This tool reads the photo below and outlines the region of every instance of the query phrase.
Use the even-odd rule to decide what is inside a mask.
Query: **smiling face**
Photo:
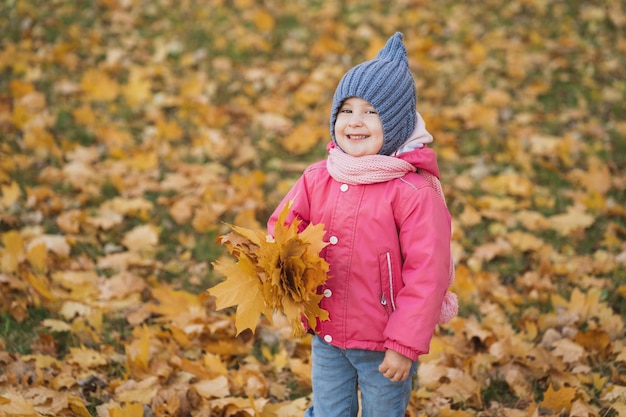
[[[337,114],[334,129],[335,138],[338,145],[345,153],[355,157],[367,155],[373,155],[378,153],[382,147],[384,142],[384,133],[382,123],[375,108],[368,102],[360,98],[352,97],[344,101]]]

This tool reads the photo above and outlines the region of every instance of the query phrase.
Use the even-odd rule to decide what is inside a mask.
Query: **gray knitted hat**
[[[416,91],[415,84],[409,69],[406,50],[402,40],[402,35],[399,31],[390,38],[374,59],[362,63],[352,68],[343,76],[336,89],[333,100],[330,121],[330,128],[333,141],[337,144],[334,132],[334,127],[338,111],[345,100],[351,97],[359,97],[369,102],[377,111],[382,123],[384,134],[384,142],[379,154],[390,155],[395,151],[407,140],[414,129],[416,122]]]

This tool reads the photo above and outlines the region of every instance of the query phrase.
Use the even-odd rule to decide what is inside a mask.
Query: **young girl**
[[[361,391],[362,417],[403,417],[411,396],[411,376],[415,373],[419,355],[427,353],[436,325],[456,315],[455,298],[447,291],[453,276],[450,251],[451,221],[438,180],[439,172],[435,153],[424,145],[432,141],[416,108],[416,93],[401,34],[396,32],[374,59],[356,66],[344,75],[335,91],[330,120],[332,142],[328,145],[329,157],[308,167],[267,222],[270,235],[279,215],[287,201],[294,200],[287,222],[299,217],[302,229],[309,223],[324,223],[328,244],[321,254],[330,264],[330,277],[319,291],[324,294],[320,307],[329,312],[329,321],[318,321],[312,343],[313,405],[305,412],[308,417],[356,417],[359,410],[358,390]]]

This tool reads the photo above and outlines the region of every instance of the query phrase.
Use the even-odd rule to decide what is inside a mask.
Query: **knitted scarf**
[[[359,157],[354,157],[345,153],[336,147],[331,147],[327,161],[327,169],[332,178],[339,182],[355,185],[360,184],[369,184],[389,181],[401,177],[410,172],[417,172],[431,185],[446,204],[442,188],[439,180],[436,176],[425,170],[416,167],[410,163],[394,156],[377,155],[367,155]],[[438,324],[445,324],[458,314],[458,303],[457,296],[448,290],[443,301]],[[451,257],[449,272],[449,279],[448,288],[453,284],[455,274],[454,265]]]

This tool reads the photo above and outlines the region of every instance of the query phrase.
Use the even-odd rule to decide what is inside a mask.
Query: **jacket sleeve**
[[[296,182],[282,200],[269,218],[267,224],[268,234],[274,236],[275,225],[281,212],[288,203],[293,200],[293,204],[286,218],[286,224],[290,224],[297,218],[302,221],[299,228],[299,233],[310,223],[310,207],[309,196],[307,191],[305,174],[303,174]]]
[[[397,217],[402,257],[401,273],[403,286],[395,296],[395,309],[391,314],[384,332],[385,340],[385,348],[391,349],[414,360],[420,355],[428,352],[430,343],[439,319],[443,299],[448,288],[451,256],[451,217],[442,199],[432,187],[424,186],[415,191],[398,209]]]

